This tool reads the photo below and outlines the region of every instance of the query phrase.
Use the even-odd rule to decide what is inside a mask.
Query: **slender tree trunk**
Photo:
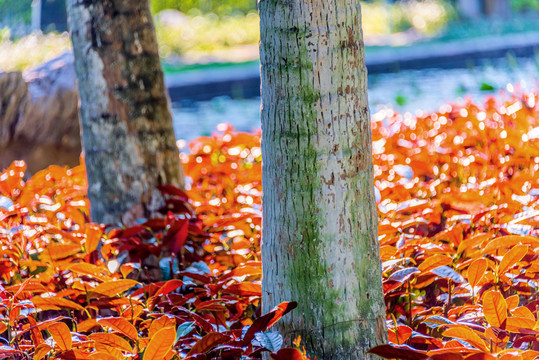
[[[484,0],[483,5],[483,9],[485,14],[489,16],[499,17],[503,18],[509,16],[511,8],[509,0]]]
[[[162,203],[162,198],[155,187],[162,184],[183,185],[183,178],[176,146],[168,100],[159,58],[154,25],[147,0],[67,0],[81,101],[81,119],[82,139],[88,178],[92,220],[103,223],[130,222],[137,218],[150,216]]]
[[[309,354],[321,359],[369,359],[374,357],[364,353],[370,348],[384,342],[386,337],[385,316],[377,235],[377,218],[373,190],[373,172],[371,152],[371,135],[367,97],[367,73],[365,65],[359,0],[260,0],[261,37],[263,187],[263,299],[264,313],[282,301],[298,301],[299,307],[278,323],[288,343],[300,334]]]
[[[465,18],[470,19],[476,19],[482,15],[482,0],[457,0],[457,7],[460,15]]]

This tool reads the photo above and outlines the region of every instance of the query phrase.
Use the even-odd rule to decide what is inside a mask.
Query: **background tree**
[[[263,188],[263,299],[264,313],[282,301],[298,300],[298,309],[278,323],[288,341],[300,334],[309,354],[316,355],[318,359],[366,359],[365,350],[383,342],[386,336],[385,317],[377,236],[377,216],[374,199],[370,120],[367,102],[367,72],[365,66],[359,0],[260,0],[259,5],[261,21],[261,41]]]
[[[147,217],[163,203],[156,186],[163,184],[182,185],[183,179],[174,134],[168,100],[159,58],[154,26],[148,1],[116,0],[85,1],[81,0],[67,0],[68,12],[81,100],[81,120],[82,136],[89,187],[88,194],[91,203],[92,221],[104,223],[112,223],[122,220],[129,222],[139,217]]]

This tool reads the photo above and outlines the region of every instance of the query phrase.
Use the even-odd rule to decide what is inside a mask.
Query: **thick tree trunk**
[[[155,31],[147,0],[67,0],[81,102],[81,122],[83,145],[88,176],[90,201],[93,221],[111,223],[120,221],[129,222],[138,217],[148,217],[163,201],[155,187],[162,184],[183,185],[183,178],[173,131],[171,115],[158,53]]]
[[[309,353],[320,359],[362,359],[375,358],[364,354],[368,349],[383,342],[386,338],[385,317],[377,236],[377,218],[373,190],[373,171],[371,153],[371,135],[367,97],[367,73],[365,65],[359,0],[260,0],[261,36],[263,187],[263,299],[264,313],[282,301],[298,301],[299,307],[278,323],[287,342],[300,335]]]

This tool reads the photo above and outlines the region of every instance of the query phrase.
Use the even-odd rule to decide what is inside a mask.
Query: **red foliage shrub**
[[[270,349],[276,359],[305,357],[300,351],[289,349],[279,351],[281,337],[267,329],[296,304],[284,304],[267,315],[260,314],[261,151],[259,135],[234,132],[230,127],[211,137],[200,138],[191,143],[191,154],[182,156],[190,180],[187,193],[170,187],[160,188],[167,198],[162,218],[146,220],[131,228],[108,228],[88,222],[88,206],[83,167],[68,170],[52,166],[24,182],[24,163],[15,163],[0,175],[0,275],[2,286],[0,290],[0,357],[42,359],[168,359],[253,358]],[[373,116],[375,184],[381,198],[379,235],[390,344],[371,350],[388,358],[417,359],[462,359],[489,358],[491,353],[502,359],[532,359],[539,355],[538,295],[539,251],[539,97],[532,92],[501,103],[492,97],[482,107],[471,104],[446,106],[438,112],[414,117],[386,111]]]

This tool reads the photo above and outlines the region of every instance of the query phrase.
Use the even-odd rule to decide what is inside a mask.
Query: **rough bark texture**
[[[83,146],[87,168],[92,216],[93,221],[111,223],[119,221],[130,222],[136,218],[150,216],[163,201],[155,187],[162,184],[183,185],[183,181],[164,81],[159,59],[154,26],[147,0],[67,0],[81,103],[81,122]]]
[[[35,68],[27,70],[22,74],[20,72],[0,73],[0,170],[6,168],[15,160],[24,160],[27,164],[29,173],[34,173],[52,164],[73,166],[78,165],[81,150],[78,117],[78,92],[76,88],[76,78],[74,68],[69,66],[70,54],[65,54]]]
[[[299,307],[278,323],[288,343],[300,334],[309,354],[321,359],[369,359],[375,357],[364,354],[368,349],[383,342],[386,338],[385,317],[377,236],[377,218],[373,190],[373,172],[371,152],[371,134],[367,98],[367,73],[365,65],[359,0],[260,0],[261,41],[263,186],[263,299],[264,313],[282,301],[298,301]]]

